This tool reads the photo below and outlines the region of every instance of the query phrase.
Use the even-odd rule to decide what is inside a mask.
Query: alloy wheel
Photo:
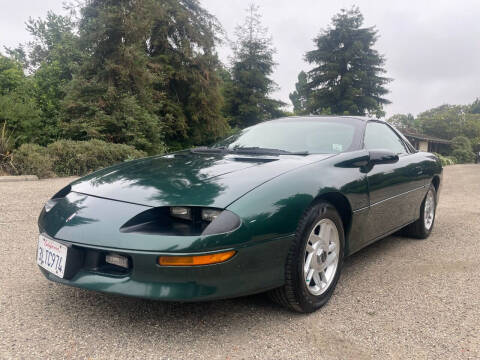
[[[429,190],[426,197],[425,201],[424,210],[424,223],[426,230],[430,230],[433,224],[435,213],[435,200],[433,192]]]
[[[313,228],[308,238],[305,251],[303,273],[306,285],[309,292],[316,296],[323,294],[328,288],[335,276],[339,261],[340,242],[338,230],[335,224],[332,220],[326,218],[319,221]]]

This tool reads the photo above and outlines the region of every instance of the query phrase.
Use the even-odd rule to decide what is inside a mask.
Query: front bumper
[[[283,285],[284,281],[284,267],[286,256],[292,240],[292,236],[286,236],[264,241],[248,242],[237,248],[229,248],[237,251],[236,255],[228,261],[219,264],[187,267],[171,267],[157,265],[157,260],[160,255],[172,255],[172,253],[128,250],[87,245],[59,240],[71,248],[75,249],[75,269],[70,272],[70,279],[62,279],[41,268],[42,272],[49,280],[68,285],[102,292],[169,301],[197,301],[236,297],[265,291]],[[92,256],[103,257],[108,253],[114,253],[129,257],[130,261],[130,268],[123,273],[105,267],[93,265]],[[182,255],[200,255],[205,253],[194,253],[182,253]],[[72,261],[71,257],[67,258],[67,262]]]

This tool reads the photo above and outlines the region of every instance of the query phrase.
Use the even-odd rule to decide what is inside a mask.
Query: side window
[[[387,125],[377,122],[368,122],[365,133],[364,142],[365,149],[369,150],[378,149],[386,149],[391,151],[397,154],[406,154],[407,151],[402,141],[398,135],[391,129]]]

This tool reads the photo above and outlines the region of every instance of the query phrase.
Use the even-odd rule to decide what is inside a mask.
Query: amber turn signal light
[[[206,265],[220,263],[227,261],[235,255],[236,251],[232,250],[230,251],[203,255],[189,256],[160,256],[158,259],[158,264],[164,266],[191,266]]]

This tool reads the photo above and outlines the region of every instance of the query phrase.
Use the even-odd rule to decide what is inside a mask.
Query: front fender
[[[340,167],[335,165],[346,162],[352,155],[347,154],[340,154],[326,160],[308,165],[275,178],[253,190],[231,204],[227,208],[239,215],[242,219],[252,241],[257,241],[286,236],[295,233],[299,220],[306,210],[315,200],[323,195],[335,192],[343,195],[349,203],[353,213],[360,209],[368,208],[368,186],[365,174],[358,167]],[[357,222],[352,222],[352,231],[359,234]]]

